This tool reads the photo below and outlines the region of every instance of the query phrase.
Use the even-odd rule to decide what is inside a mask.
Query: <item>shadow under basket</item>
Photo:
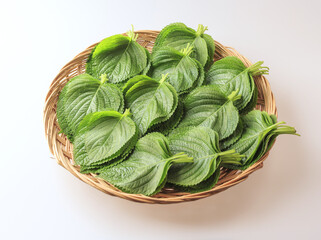
[[[58,163],[78,178],[86,183],[107,194],[120,197],[132,201],[144,203],[152,203],[165,204],[192,201],[210,196],[225,190],[245,180],[253,172],[263,167],[263,162],[267,157],[269,153],[268,151],[260,160],[244,171],[221,168],[220,177],[218,183],[210,190],[198,193],[191,194],[191,193],[180,192],[170,188],[163,188],[161,192],[153,196],[146,196],[138,194],[130,194],[122,192],[107,182],[99,178],[94,174],[84,174],[80,173],[80,167],[76,165],[73,159],[73,147],[64,134],[61,134],[56,115],[56,108],[59,94],[67,82],[74,77],[85,72],[85,67],[88,56],[97,43],[92,45],[78,55],[63,67],[51,84],[46,98],[44,110],[44,117],[45,133],[49,146],[51,152],[54,156]],[[263,110],[270,114],[278,115],[273,95],[271,91],[269,83],[263,75],[254,77],[255,83],[258,89],[258,101],[256,109]],[[215,41],[215,53],[214,60],[218,60],[227,56],[237,56],[247,67],[251,65],[251,62],[231,47],[226,47]],[[154,43],[159,31],[144,30],[135,32],[139,35],[137,42],[150,51],[152,50]]]

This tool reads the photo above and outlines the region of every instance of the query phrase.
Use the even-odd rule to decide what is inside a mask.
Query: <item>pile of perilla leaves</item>
[[[197,31],[181,23],[174,23],[165,27],[157,37],[151,54],[136,41],[138,36],[132,29],[126,36],[120,34],[109,37],[100,42],[92,51],[86,63],[86,72],[71,79],[60,93],[57,108],[58,123],[62,131],[73,144],[73,156],[75,163],[79,165],[82,173],[93,173],[105,180],[124,192],[147,195],[155,195],[165,186],[171,186],[178,190],[192,193],[209,190],[217,183],[221,167],[244,170],[260,159],[269,150],[278,134],[296,134],[296,130],[277,121],[276,116],[257,110],[253,110],[257,103],[258,91],[252,77],[268,73],[268,67],[262,67],[262,62],[258,62],[249,67],[245,66],[241,60],[232,55],[213,62],[215,47],[213,38],[205,33],[206,27],[199,25]]]

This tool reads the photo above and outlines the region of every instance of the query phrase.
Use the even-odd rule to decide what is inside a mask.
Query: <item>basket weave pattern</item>
[[[67,82],[74,77],[85,72],[86,61],[90,53],[97,43],[92,45],[78,55],[63,67],[52,83],[46,98],[44,113],[45,134],[48,142],[51,153],[54,155],[58,163],[81,180],[103,192],[126,199],[138,202],[167,204],[168,203],[176,203],[195,200],[207,197],[225,190],[245,180],[249,175],[263,166],[263,162],[267,157],[269,153],[268,151],[260,160],[244,171],[234,170],[229,170],[222,168],[219,180],[214,188],[205,192],[190,194],[191,193],[178,192],[173,189],[165,188],[158,194],[150,197],[138,194],[130,194],[122,192],[104,180],[97,178],[95,174],[84,174],[80,173],[80,167],[76,165],[73,160],[73,147],[64,134],[59,133],[60,131],[56,116],[56,108],[59,94]],[[254,77],[255,83],[258,89],[258,102],[256,109],[264,110],[270,114],[277,114],[274,98],[268,82],[264,76]],[[246,66],[250,66],[251,62],[232,48],[224,46],[216,41],[214,46],[216,46],[214,60],[218,60],[227,56],[237,56]],[[136,31],[140,35],[136,41],[151,52],[155,39],[159,32],[155,31],[146,30],[144,31]]]

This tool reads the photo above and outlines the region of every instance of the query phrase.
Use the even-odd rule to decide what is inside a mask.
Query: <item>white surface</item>
[[[321,234],[319,217],[321,210],[320,174],[321,170],[320,147],[320,88],[321,24],[320,1],[173,1],[101,1],[41,1],[1,1],[0,14],[1,91],[0,96],[1,111],[0,156],[1,165],[0,184],[0,239],[193,239],[318,239]],[[110,35],[127,31],[133,23],[136,29],[159,29],[172,22],[181,21],[195,29],[200,22],[209,27],[208,33],[221,43],[235,48],[254,62],[262,59],[270,69],[269,80],[276,99],[280,119],[296,127],[302,137],[280,136],[262,170],[257,171],[246,181],[224,192],[209,198],[190,203],[171,205],[153,205],[139,204],[106,195],[78,180],[57,164],[50,154],[44,135],[42,113],[45,96],[51,82],[63,65],[88,46]]]

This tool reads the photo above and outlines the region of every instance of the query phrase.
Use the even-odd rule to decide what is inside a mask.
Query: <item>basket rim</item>
[[[96,178],[94,174],[83,174],[79,172],[79,167],[72,164],[72,153],[69,152],[62,149],[60,144],[66,145],[66,149],[72,149],[72,145],[66,137],[58,131],[59,127],[56,116],[53,118],[52,114],[55,114],[55,106],[54,99],[57,100],[62,87],[62,80],[70,70],[72,66],[83,61],[84,56],[89,55],[94,46],[95,46],[100,42],[97,42],[89,46],[83,51],[75,56],[72,60],[65,64],[51,83],[45,99],[45,104],[43,112],[43,120],[45,127],[45,134],[49,147],[50,151],[54,156],[59,164],[78,178],[101,191],[111,195],[116,196],[133,201],[147,203],[158,203],[162,204],[177,203],[192,201],[210,196],[225,190],[247,179],[247,177],[255,171],[263,167],[263,161],[268,157],[269,153],[273,146],[254,164],[247,169],[242,171],[238,170],[232,170],[224,177],[226,181],[220,184],[215,185],[212,189],[198,193],[186,193],[178,192],[177,196],[173,192],[171,197],[167,197],[169,193],[161,192],[153,196],[147,196],[140,194],[131,194],[123,192],[100,178]],[[259,76],[265,88],[263,92],[263,100],[270,99],[270,105],[264,110],[271,114],[275,114],[277,117],[277,110],[273,94],[268,81],[264,76]],[[237,52],[234,48],[225,46],[216,41],[215,42],[215,53],[218,49],[221,51],[225,51],[240,58],[245,64],[247,66],[252,64],[247,58]],[[134,32],[139,35],[139,37],[145,34],[150,35],[155,39],[159,32],[156,30],[140,30]],[[105,188],[101,186],[103,184],[109,187]],[[258,85],[256,80],[259,78],[255,78],[256,85]]]

